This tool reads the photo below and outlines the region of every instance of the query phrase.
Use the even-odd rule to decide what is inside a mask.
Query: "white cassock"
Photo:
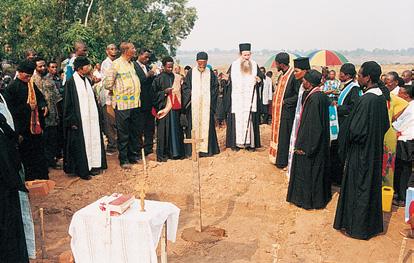
[[[255,90],[257,71],[257,63],[252,60],[250,60],[252,67],[252,74],[246,74],[241,72],[241,60],[240,58],[232,63],[231,70],[232,91],[231,98],[232,103],[231,108],[232,112],[235,116],[236,145],[240,147],[248,146],[255,147],[254,142],[254,132],[251,112],[257,112],[257,96]]]

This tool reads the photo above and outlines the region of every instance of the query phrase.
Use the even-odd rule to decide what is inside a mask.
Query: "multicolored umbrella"
[[[320,50],[311,53],[307,56],[310,58],[310,64],[316,66],[332,66],[343,65],[343,64],[348,62],[344,55],[340,54],[339,52],[328,50]]]
[[[276,55],[273,55],[268,59],[264,65],[264,66],[267,70],[272,68],[276,68],[275,59]],[[290,59],[290,65],[294,66],[293,65],[293,60],[302,56],[292,53],[290,53],[288,52]]]

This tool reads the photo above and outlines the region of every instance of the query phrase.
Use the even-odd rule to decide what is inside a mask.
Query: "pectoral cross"
[[[192,130],[191,137],[191,139],[186,139],[185,138],[184,143],[189,144],[191,143],[192,147],[192,169],[193,181],[194,203],[194,208],[197,212],[198,213],[197,220],[197,224],[195,228],[197,231],[202,232],[202,226],[201,203],[201,187],[199,167],[199,156],[197,146],[198,143],[203,142],[203,139],[197,139],[194,130]]]

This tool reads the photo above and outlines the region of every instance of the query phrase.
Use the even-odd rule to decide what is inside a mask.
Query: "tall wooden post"
[[[201,139],[197,139],[194,130],[192,130],[191,135],[192,139],[185,139],[184,142],[188,144],[191,143],[192,147],[192,167],[193,183],[194,205],[194,210],[198,213],[197,218],[197,223],[195,227],[196,231],[201,232],[202,232],[202,225],[201,202],[201,184],[200,180],[199,161],[199,156],[197,144],[204,141]]]

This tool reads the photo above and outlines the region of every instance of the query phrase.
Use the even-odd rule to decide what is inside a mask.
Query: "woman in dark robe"
[[[21,163],[17,147],[17,135],[7,123],[6,118],[0,113],[0,204],[0,262],[21,263],[29,262],[28,254],[22,216],[19,195],[19,191],[28,192],[21,179],[19,173]]]
[[[107,169],[106,157],[102,134],[99,119],[98,106],[91,87],[89,80],[86,76],[88,74],[90,63],[86,57],[77,57],[74,64],[76,72],[66,83],[64,100],[63,119],[63,123],[65,140],[64,163],[64,171],[68,174],[74,174],[85,180],[90,180],[92,175],[96,175],[100,173],[102,169]],[[83,95],[78,93],[81,91],[86,93]],[[87,117],[81,115],[88,113]],[[86,135],[85,131],[90,131]],[[90,110],[86,109],[90,106]]]
[[[304,101],[297,134],[293,159],[292,168],[287,197],[287,201],[305,209],[319,209],[324,208],[331,199],[331,191],[329,167],[329,109],[330,102],[328,97],[324,94],[319,86],[321,82],[322,74],[315,70],[309,70],[304,77],[303,85],[305,90],[309,92]]]

